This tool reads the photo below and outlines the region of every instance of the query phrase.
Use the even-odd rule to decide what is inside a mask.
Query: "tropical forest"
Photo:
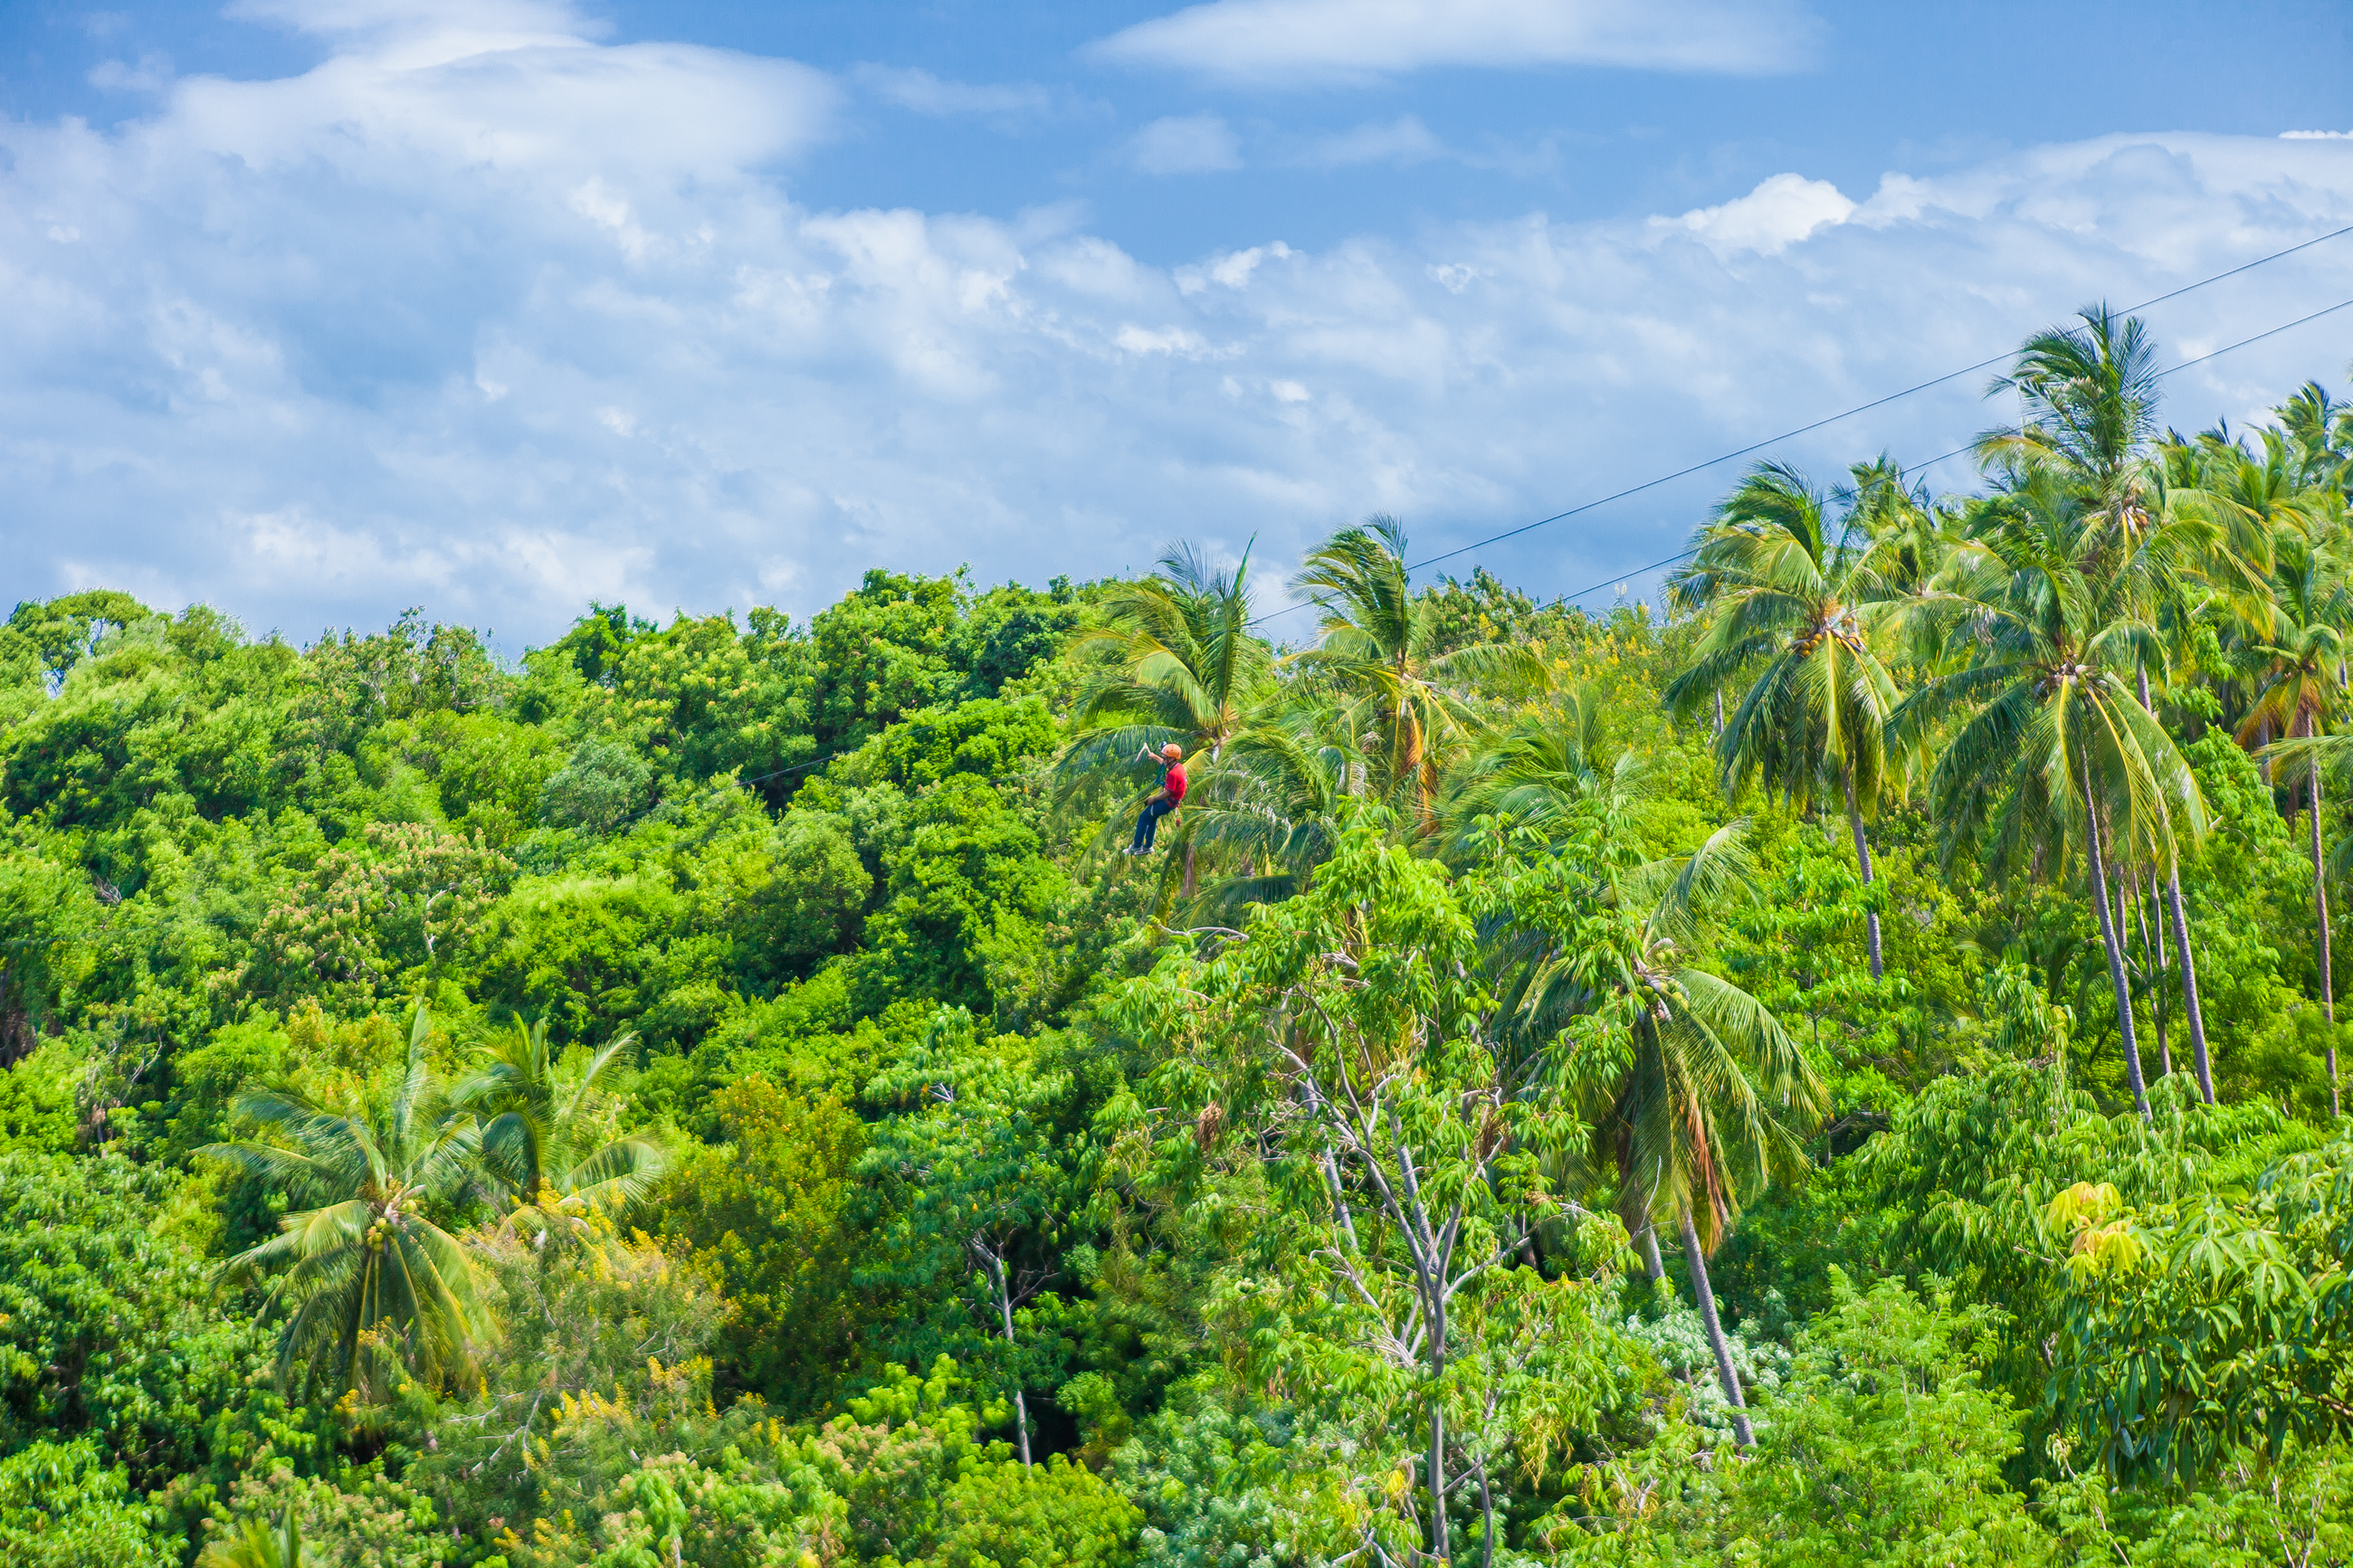
[[[2353,413],[2314,381],[2247,424],[2171,405],[2143,322],[2095,306],[2023,342],[1986,392],[1984,431],[1935,486],[1885,458],[1727,469],[1660,591],[1597,611],[1494,576],[1417,574],[1409,518],[1353,521],[1271,573],[1220,517],[1137,575],[1031,586],[880,570],[813,617],[590,604],[561,638],[516,657],[429,610],[304,641],[101,588],[16,605],[0,639],[0,1559],[15,1568],[1291,1568],[1294,1565],[2315,1565],[2353,1562],[2353,1040],[2337,1016],[2332,946],[2353,894]]]

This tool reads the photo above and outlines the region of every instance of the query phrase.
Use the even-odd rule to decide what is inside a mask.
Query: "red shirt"
[[[1168,799],[1173,803],[1181,802],[1187,788],[1186,773],[1182,763],[1178,762],[1168,764],[1164,773],[1163,786]]]

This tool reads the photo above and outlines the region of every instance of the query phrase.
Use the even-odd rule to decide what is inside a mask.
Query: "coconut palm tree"
[[[1872,616],[1894,592],[1881,574],[1877,543],[1865,530],[1831,521],[1827,499],[1796,470],[1779,463],[1758,464],[1700,533],[1694,558],[1671,578],[1671,591],[1684,606],[1709,611],[1711,619],[1690,668],[1667,688],[1669,705],[1686,714],[1740,671],[1758,671],[1723,727],[1715,744],[1722,785],[1728,799],[1757,779],[1800,807],[1811,807],[1826,791],[1841,796],[1862,879],[1867,887],[1875,879],[1864,823],[1890,773],[1885,722],[1901,698],[1873,643]],[[1883,975],[1882,936],[1877,911],[1866,910],[1866,947],[1873,978]],[[1859,466],[1862,493],[1879,502],[1892,479]]]
[[[598,1081],[635,1037],[624,1034],[596,1053],[576,1050],[559,1058],[548,1047],[544,1019],[528,1028],[518,1019],[506,1037],[480,1050],[483,1064],[455,1089],[452,1103],[478,1115],[483,1163],[506,1182],[517,1207],[511,1223],[580,1225],[592,1210],[616,1214],[640,1201],[671,1162],[660,1142],[640,1133],[603,1140],[597,1118],[612,1100]]]
[[[2025,340],[2010,371],[1991,383],[1989,393],[2017,392],[2024,414],[2019,425],[1989,429],[1978,437],[1973,449],[1981,465],[2012,480],[2032,474],[2053,475],[2074,492],[2085,514],[2114,530],[2142,527],[2153,510],[2160,475],[2151,455],[2160,392],[2154,347],[2139,318],[2118,318],[2103,303],[2078,311],[2079,327],[2052,327]]]
[[[2284,530],[2276,545],[2274,607],[2265,639],[2248,649],[2259,671],[2255,698],[2238,730],[2242,744],[2250,744],[2257,734],[2285,733],[2292,741],[2311,742],[2335,717],[2346,693],[2343,674],[2348,619],[2353,619],[2353,587],[2330,551]],[[2308,811],[2319,995],[2327,1019],[2334,1026],[2334,1007],[2322,816],[2322,770],[2308,754],[2302,761]],[[2341,1111],[2337,1064],[2332,1032],[2327,1052],[2333,1116]]]
[[[211,1542],[196,1560],[196,1568],[302,1568],[305,1558],[297,1518],[290,1508],[274,1528],[258,1520],[248,1521],[235,1537]]]
[[[1609,1007],[1626,1021],[1632,1048],[1621,1073],[1593,1087],[1588,1110],[1594,1142],[1616,1164],[1620,1211],[1654,1281],[1662,1277],[1656,1228],[1671,1224],[1680,1236],[1693,1289],[1741,1445],[1754,1441],[1705,1263],[1732,1230],[1743,1205],[1803,1162],[1802,1139],[1826,1104],[1822,1087],[1791,1038],[1761,1002],[1695,962],[1702,907],[1751,887],[1743,822],[1720,829],[1690,857],[1641,861],[1629,818],[1591,802],[1581,810],[1583,873],[1595,879],[1596,901],[1620,922],[1617,942],[1562,941],[1542,931],[1507,925],[1498,935],[1498,1016],[1507,1031],[1549,1040],[1576,1015]]]
[[[487,1328],[475,1264],[464,1246],[432,1217],[462,1199],[479,1163],[480,1139],[471,1120],[446,1116],[442,1094],[422,1056],[429,1021],[422,1004],[415,1014],[406,1069],[385,1101],[353,1113],[278,1090],[248,1089],[234,1101],[237,1116],[280,1142],[242,1141],[208,1146],[204,1152],[286,1185],[299,1205],[280,1220],[280,1234],[227,1260],[223,1275],[233,1280],[277,1273],[265,1310],[287,1312],[278,1346],[278,1375],[289,1381],[298,1362],[320,1384],[376,1394],[376,1371],[384,1359],[396,1360],[427,1381],[446,1382],[468,1363],[470,1343]]]
[[[2076,563],[2089,581],[2107,582],[2136,617],[2189,643],[2201,596],[2209,608],[2246,610],[2265,599],[2270,530],[2246,506],[2213,489],[2208,463],[2169,464],[2176,440],[2155,446],[2160,375],[2144,323],[2096,305],[2080,311],[2076,327],[2053,327],[2027,340],[2009,373],[1994,381],[1989,393],[2016,392],[2023,406],[2021,423],[1981,434],[1974,447],[1978,459],[2010,489],[2032,479],[2068,489],[2087,520]],[[2169,859],[2162,870],[2184,1005],[2201,1095],[2212,1103],[2211,1071],[2178,863]],[[2142,707],[2153,711],[2146,661],[2133,672]]]
[[[1605,693],[1596,686],[1582,683],[1565,689],[1524,713],[1478,752],[1450,783],[1441,809],[1452,848],[1461,851],[1480,817],[1506,817],[1542,831],[1562,826],[1582,806],[1599,803],[1613,816],[1636,816],[1648,804],[1651,769],[1640,753],[1628,749],[1610,755],[1604,742]]]
[[[1124,767],[1143,750],[1155,750],[1172,740],[1184,748],[1194,788],[1221,763],[1225,749],[1248,730],[1271,680],[1272,655],[1268,644],[1250,631],[1252,614],[1247,585],[1249,551],[1231,571],[1218,571],[1190,545],[1176,545],[1163,555],[1153,576],[1118,590],[1103,605],[1103,622],[1075,639],[1071,653],[1086,671],[1074,718],[1077,734],[1057,764],[1060,792],[1066,801],[1099,780],[1105,766]],[[1181,836],[1185,892],[1189,896],[1196,883],[1189,807],[1174,826]],[[1105,848],[1117,830],[1115,812],[1101,840]],[[1205,753],[1210,768],[1197,768]]]
[[[1294,657],[1302,668],[1329,682],[1343,697],[1345,726],[1362,736],[1376,762],[1377,794],[1409,805],[1426,831],[1434,825],[1434,806],[1446,765],[1477,729],[1480,699],[1491,695],[1523,695],[1541,689],[1546,678],[1542,660],[1528,647],[1488,641],[1441,652],[1433,602],[1412,590],[1406,563],[1407,540],[1396,519],[1377,514],[1363,525],[1341,530],[1307,556],[1291,586],[1323,607],[1319,645]]]
[[[2125,967],[2124,938],[2108,895],[2111,857],[2172,870],[2180,847],[2203,837],[2205,811],[2195,781],[2172,741],[2137,694],[2137,675],[2157,647],[2155,629],[2133,615],[2130,586],[2116,575],[2092,575],[2083,563],[2098,558],[2106,519],[2085,510],[2073,490],[2046,473],[2029,475],[1987,507],[1976,537],[1957,550],[1935,590],[1907,602],[1906,619],[1947,637],[1964,661],[1923,683],[1893,715],[1890,731],[1904,743],[1924,743],[1931,725],[1959,716],[1929,780],[1930,803],[1944,830],[1947,853],[1976,845],[1997,877],[2025,868],[2055,879],[2081,857],[2110,973],[2127,1072],[2137,1109],[2148,1110]]]

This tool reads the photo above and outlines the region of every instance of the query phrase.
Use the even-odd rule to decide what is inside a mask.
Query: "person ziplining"
[[[1173,742],[1164,744],[1158,754],[1163,765],[1159,784],[1152,795],[1147,797],[1136,825],[1133,841],[1125,852],[1131,856],[1142,856],[1152,850],[1159,819],[1177,810],[1187,788],[1181,745]],[[1150,747],[1140,748],[1135,760],[1142,763],[1155,760]]]

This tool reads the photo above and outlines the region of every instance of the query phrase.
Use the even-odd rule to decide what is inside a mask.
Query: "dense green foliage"
[[[1663,613],[1547,606],[1487,574],[1414,588],[1395,521],[1342,530],[1301,565],[1323,621],[1300,648],[1267,640],[1244,577],[1178,548],[1146,579],[1030,590],[879,573],[821,615],[647,620],[602,604],[518,666],[422,614],[301,647],[101,591],[17,606],[0,638],[0,1556],[9,1563],[544,1568],[1501,1563],[2353,1563],[2353,1186],[2331,957],[2346,866],[2343,639],[2353,635],[2352,417],[2309,386],[2253,434],[2163,432],[2139,325],[2094,313],[2029,342],[2001,389],[2023,412],[1980,441],[1978,490],[1938,498],[1879,460],[1831,486],[1759,468],[1698,529]],[[1173,740],[1192,784],[1149,858],[1117,854]]]

